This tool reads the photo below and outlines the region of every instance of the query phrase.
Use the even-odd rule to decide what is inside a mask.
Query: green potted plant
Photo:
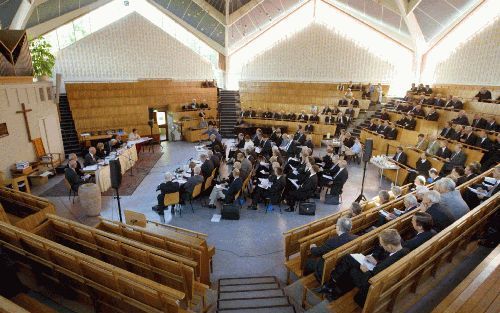
[[[30,48],[34,73],[38,80],[48,80],[52,75],[52,71],[55,64],[55,56],[51,52],[51,46],[49,42],[42,37],[39,37],[30,41]]]

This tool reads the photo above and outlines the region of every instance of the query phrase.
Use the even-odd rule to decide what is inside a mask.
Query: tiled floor
[[[218,223],[211,222],[212,215],[220,211],[201,207],[199,201],[195,201],[195,214],[186,205],[182,217],[177,216],[173,217],[167,211],[165,216],[166,222],[170,224],[202,232],[208,234],[209,243],[215,245],[217,251],[214,260],[213,282],[220,277],[253,276],[275,275],[284,280],[285,276],[282,232],[347,207],[359,195],[363,170],[360,165],[349,165],[349,179],[344,187],[343,202],[340,206],[326,205],[318,202],[316,216],[301,216],[296,213],[286,213],[272,212],[265,214],[262,207],[257,211],[249,211],[243,208],[240,221],[234,221],[222,220]],[[165,153],[131,196],[122,197],[121,204],[122,208],[147,214],[148,219],[160,221],[158,215],[151,210],[156,200],[156,187],[161,182],[166,171],[172,171],[184,164],[192,157],[198,157],[193,144],[185,142],[163,142]],[[78,205],[78,198],[73,205],[66,197],[51,197],[50,200],[56,205],[58,214],[64,217],[78,220],[91,226],[97,222],[97,218],[90,218],[80,215]],[[368,198],[375,196],[380,189],[378,170],[369,164],[366,171],[365,194]],[[116,199],[109,197],[102,197],[102,204],[103,210],[101,215],[107,218],[118,219]],[[61,175],[51,179],[47,185],[33,189],[33,193],[40,194],[45,190],[62,179]],[[382,188],[387,188],[391,185],[384,179]],[[324,149],[318,149],[315,154],[324,154]],[[143,169],[134,167],[134,171]]]

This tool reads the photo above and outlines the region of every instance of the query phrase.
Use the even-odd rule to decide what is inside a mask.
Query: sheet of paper
[[[292,183],[298,190],[299,186],[298,183],[297,185],[298,179],[292,179],[288,178],[289,181],[292,182]]]
[[[82,169],[84,171],[96,171],[98,169],[98,165],[96,164],[94,165],[87,166]]]
[[[40,176],[45,177],[50,175],[52,173],[49,171],[45,171],[45,172],[39,175]]]
[[[383,210],[379,210],[379,213],[385,217],[387,217],[389,214],[387,211]]]
[[[399,210],[397,209],[393,209],[394,214],[398,216],[402,215],[403,213],[404,215],[404,211]]]
[[[255,147],[255,152],[257,153],[261,153],[262,149],[259,147]]]
[[[375,265],[371,263],[366,260],[366,256],[365,256],[362,254],[351,254],[351,255],[354,259],[360,263],[360,265],[365,265],[368,269],[368,270],[372,271],[374,269]]]
[[[469,190],[474,193],[478,195],[487,196],[487,192],[481,192],[473,188],[469,187],[468,188]]]
[[[211,222],[220,222],[221,218],[221,215],[219,214],[214,214],[211,219]]]
[[[333,177],[328,175],[324,175],[323,173],[322,177],[328,179],[329,180],[333,180]]]

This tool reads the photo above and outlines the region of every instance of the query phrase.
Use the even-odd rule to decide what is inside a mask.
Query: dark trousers
[[[359,306],[363,307],[368,292],[369,286],[368,282],[371,277],[371,272],[362,272],[360,269],[360,263],[356,261],[352,256],[346,255],[340,260],[335,269],[331,274],[330,280],[327,284],[330,288],[334,289],[337,293],[344,294],[351,290],[355,287],[359,288],[359,292],[355,295],[354,299]]]

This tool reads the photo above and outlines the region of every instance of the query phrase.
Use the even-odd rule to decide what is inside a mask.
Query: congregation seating
[[[74,292],[76,301],[93,309],[97,312],[117,312],[121,313],[132,312],[155,313],[166,312],[188,312],[182,308],[182,303],[187,296],[182,292],[132,273],[115,266],[69,248],[43,237],[0,221],[0,246],[14,257],[17,265],[20,269],[26,270],[38,278],[37,283],[48,285],[53,292]]]
[[[164,251],[146,244],[94,228],[53,215],[49,214],[47,222],[36,228],[35,233],[50,240],[76,250],[90,256],[103,260],[107,263],[152,280],[179,291],[185,295],[185,303],[187,307],[198,312],[206,311],[206,293],[209,287],[199,281],[200,264],[194,260],[168,251]]]
[[[500,290],[494,287],[499,285],[500,275],[499,267],[500,257],[500,246],[497,246],[457,287],[431,312],[433,313],[452,313],[450,312],[462,313],[474,311],[478,313],[495,312],[498,308],[498,302]]]
[[[57,312],[47,306],[42,304],[34,299],[29,297],[25,294],[18,294],[15,298],[10,300],[0,296],[0,313],[55,313]]]
[[[314,243],[319,246],[329,238],[335,234],[336,223],[338,219],[346,214],[345,210],[334,214],[328,215],[315,221],[309,223],[289,230],[283,233],[284,239],[285,266],[287,270],[287,282],[290,283],[290,274],[294,274],[298,278],[302,277],[302,272],[306,259],[309,255],[310,245]],[[353,217],[353,230],[359,228],[363,227],[366,221],[378,216],[378,211],[383,207],[378,207],[379,200],[378,196],[369,201],[362,203],[362,213],[358,216]],[[401,187],[402,195],[408,194],[410,184]],[[394,195],[390,191],[391,200],[387,205],[395,203]]]
[[[55,208],[53,204],[47,200],[27,193],[11,189],[4,187],[0,187],[0,221],[2,221],[27,230],[31,230],[35,228],[46,220],[46,214],[51,213],[55,213]]]
[[[496,195],[473,210],[434,237],[421,247],[416,249],[407,256],[379,274],[370,279],[370,290],[362,312],[383,312],[393,310],[397,296],[402,297],[402,292],[408,292],[409,287],[413,293],[431,268],[434,276],[442,260],[452,261],[453,253],[457,248],[470,240],[471,235],[479,230],[490,216],[498,209],[499,196]],[[324,260],[323,279],[322,284],[326,282],[335,266],[342,256],[353,253],[361,253],[365,254],[373,249],[378,243],[378,235],[383,229],[394,228],[404,237],[405,233],[412,228],[411,219],[416,210],[413,210],[391,221],[322,256]],[[330,308],[332,312],[342,309],[350,312],[361,311],[353,301],[355,290],[346,294],[339,299],[330,303]],[[307,308],[311,305],[309,297],[313,289],[319,286],[314,275],[309,275],[299,279],[305,287],[302,299],[302,305]],[[492,169],[456,188],[462,192],[469,186],[473,185],[492,173]],[[402,198],[379,208],[388,211],[402,206]],[[370,223],[365,223],[365,227],[372,226],[375,220]],[[356,232],[355,224],[353,220],[353,232]]]
[[[146,221],[146,227],[140,227],[128,225],[116,221],[100,218],[100,222],[96,226],[97,229],[125,237],[168,252],[194,260],[198,263],[200,282],[210,285],[210,264],[212,264],[212,258],[215,253],[215,248],[208,245],[206,241],[207,235],[176,227],[171,225],[158,223],[151,221]]]

